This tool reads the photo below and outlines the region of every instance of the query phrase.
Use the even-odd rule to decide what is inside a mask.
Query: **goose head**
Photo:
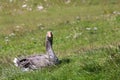
[[[46,35],[46,44],[50,43],[51,47],[52,46],[53,40],[53,35],[51,31],[48,31]]]

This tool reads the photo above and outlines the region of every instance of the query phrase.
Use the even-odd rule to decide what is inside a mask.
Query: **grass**
[[[57,80],[119,80],[120,70],[120,44],[119,39],[120,35],[120,19],[119,0],[103,0],[99,1],[95,0],[94,1],[88,0],[89,1],[78,0],[74,1],[70,0],[70,3],[66,4],[64,0],[55,0],[49,1],[51,0],[44,1],[40,0],[32,1],[34,0],[25,1],[13,0],[13,2],[1,0],[0,5],[1,3],[0,10],[0,80]],[[39,70],[27,72],[23,72],[18,68],[14,66],[12,61],[16,56],[21,55],[26,56],[32,54],[40,54],[45,52],[44,43],[46,32],[50,30],[54,33],[54,43],[53,47],[56,54],[62,62],[61,64]],[[37,6],[40,5],[44,6],[43,10],[38,11]],[[21,6],[27,4],[27,7],[23,8]]]

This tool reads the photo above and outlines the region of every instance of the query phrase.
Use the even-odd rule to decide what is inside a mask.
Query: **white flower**
[[[48,0],[43,0],[46,2]]]
[[[75,24],[75,21],[73,21],[72,24]]]
[[[86,30],[91,30],[91,28],[86,28]]]
[[[10,38],[12,36],[15,36],[15,33],[13,33],[9,34]]]
[[[120,12],[116,11],[114,11],[113,14],[115,14],[120,15]]]
[[[13,61],[16,67],[18,67],[18,63],[17,65],[18,59],[16,58],[15,57]]]
[[[70,0],[66,0],[65,3],[68,4],[72,1]]]
[[[8,0],[11,2],[13,2],[13,0]]]
[[[5,39],[10,37],[6,36]]]
[[[21,8],[26,8],[27,6],[27,4],[25,4],[21,6],[23,7]]]
[[[5,37],[5,42],[9,42],[9,37]]]
[[[17,25],[16,28],[20,28],[21,27]]]
[[[92,29],[96,30],[99,28],[95,27]]]
[[[114,11],[113,14],[116,14],[117,12],[118,11]]]
[[[5,39],[5,42],[9,42],[9,39]]]
[[[78,20],[80,20],[80,17],[78,16],[75,18]]]
[[[73,37],[74,38],[76,39],[77,38],[83,34],[81,33],[75,33]]]
[[[31,38],[31,40],[36,40],[33,38]]]
[[[41,11],[42,9],[43,11],[44,7],[40,5],[36,7],[38,8],[37,9]]]
[[[32,11],[32,8],[27,8],[28,11]]]

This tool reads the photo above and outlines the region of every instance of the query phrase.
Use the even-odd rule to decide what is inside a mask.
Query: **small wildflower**
[[[44,25],[40,23],[41,24],[36,25],[40,27]]]
[[[44,29],[44,25],[43,24],[39,24],[37,25],[39,29],[43,30]]]
[[[21,26],[25,26],[24,22],[23,24],[22,22]]]
[[[19,31],[21,28],[22,27],[18,25],[15,27],[15,31]]]
[[[8,0],[11,2],[13,2],[13,0]]]
[[[113,14],[116,14],[117,12],[118,11],[114,11]]]
[[[38,8],[37,9],[40,11],[44,9],[44,7],[40,5],[36,7]]]
[[[115,14],[120,15],[120,12],[116,11],[114,11],[113,14]]]
[[[21,6],[23,7],[21,8],[26,8],[27,6],[27,4],[25,4]]]
[[[10,37],[5,37],[5,39],[8,39]]]
[[[99,28],[95,27],[92,29],[96,30]]]
[[[32,11],[32,8],[27,8],[28,11]]]
[[[65,3],[68,4],[72,1],[70,0],[66,0]]]
[[[73,21],[72,24],[75,24],[77,22]]]
[[[9,34],[10,38],[12,36],[15,36],[15,33],[13,33]]]
[[[5,42],[8,42],[9,40],[10,39],[5,39]]]
[[[36,40],[33,38],[31,38],[31,40]]]
[[[78,20],[80,20],[80,17],[78,16],[75,18]]]
[[[86,30],[91,30],[91,28],[86,28]]]
[[[21,27],[17,25],[16,28],[20,28]]]
[[[83,34],[81,33],[75,33],[73,37],[75,39],[79,37],[79,36]]]
[[[46,2],[47,2],[47,0],[43,0]]]
[[[7,45],[9,41],[9,37],[5,37],[5,41]]]

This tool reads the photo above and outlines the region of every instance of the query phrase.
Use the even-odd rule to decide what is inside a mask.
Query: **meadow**
[[[119,10],[120,0],[0,0],[0,80],[119,80],[120,72],[120,8]],[[33,71],[24,72],[13,64],[13,59],[18,56],[22,55],[23,56],[27,56],[33,54],[38,54],[45,53],[45,37],[47,31],[52,31],[54,35],[53,48],[56,54],[61,61],[61,64],[54,66],[49,67]]]

